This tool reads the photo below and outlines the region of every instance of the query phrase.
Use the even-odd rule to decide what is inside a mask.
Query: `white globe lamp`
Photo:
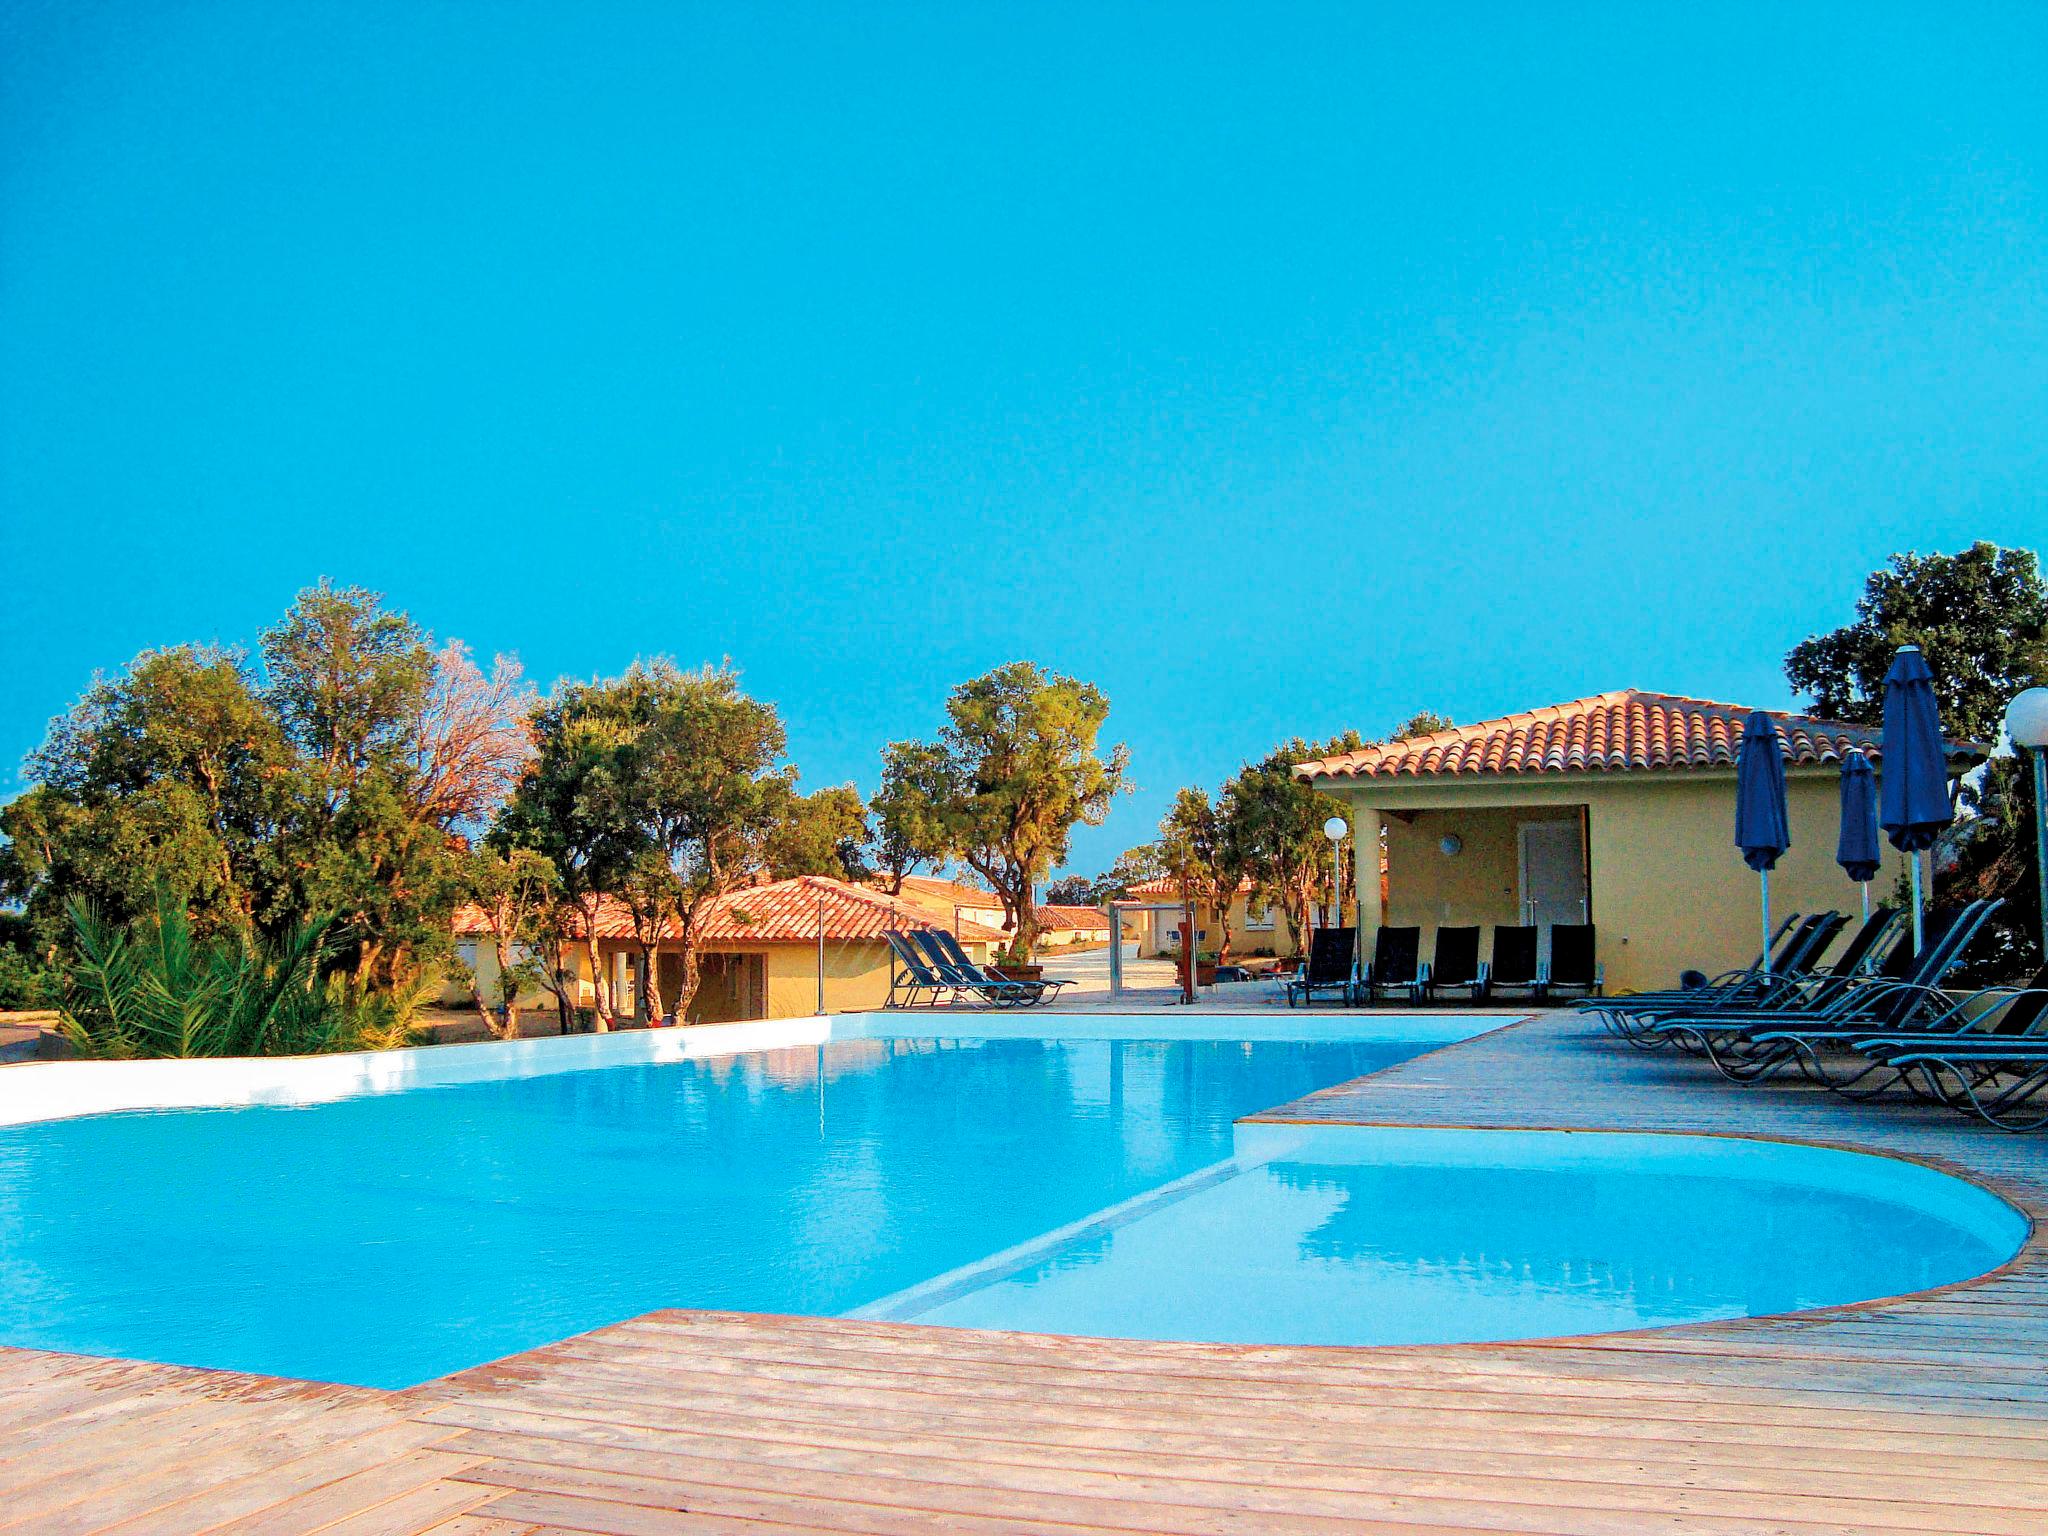
[[[2016,748],[2031,755],[2034,791],[2037,874],[2041,904],[2042,941],[2044,957],[2048,957],[2048,687],[2033,687],[2019,693],[2009,704],[2005,719],[2007,733]]]

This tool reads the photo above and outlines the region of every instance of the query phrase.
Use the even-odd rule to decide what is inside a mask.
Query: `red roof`
[[[1488,774],[1540,774],[1734,768],[1748,707],[1636,690],[1622,690],[1428,735],[1407,738],[1296,765],[1296,777],[1350,780],[1398,777],[1418,778]],[[1791,767],[1839,764],[1851,748],[1861,749],[1874,763],[1881,755],[1881,733],[1872,728],[1779,711],[1768,711],[1782,732],[1786,758]],[[1951,757],[1980,760],[1985,749],[1973,743],[1950,742]]]
[[[857,885],[821,876],[803,876],[744,889],[715,899],[698,921],[698,941],[721,944],[817,942],[821,913],[826,941],[880,941],[884,932],[947,927],[913,905]],[[633,933],[630,915],[623,903],[608,895],[601,900],[594,929],[599,939],[630,939]],[[455,913],[454,930],[458,937],[474,937],[489,933],[489,918],[481,908],[466,904]],[[964,921],[957,926],[960,938],[972,942],[1004,942],[1004,934]],[[671,922],[661,936],[674,939],[679,933]]]
[[[1156,896],[1180,897],[1182,893],[1181,881],[1176,876],[1166,875],[1152,878],[1127,886],[1127,895],[1131,897]],[[1247,895],[1255,892],[1256,886],[1250,878],[1246,877],[1239,884],[1236,894]]]
[[[1110,923],[1108,916],[1094,907],[1047,904],[1038,906],[1036,913],[1041,930],[1049,932],[1074,931],[1090,931],[1107,933]]]

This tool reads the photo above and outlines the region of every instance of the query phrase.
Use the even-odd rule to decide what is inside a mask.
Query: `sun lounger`
[[[1535,999],[1540,979],[1538,963],[1538,933],[1534,926],[1495,925],[1492,931],[1492,954],[1489,969],[1487,994],[1489,998],[1513,991]]]
[[[1598,994],[1604,986],[1604,969],[1596,960],[1596,933],[1593,923],[1579,924],[1554,924],[1551,930],[1551,958],[1538,983],[1538,997],[1552,1001],[1562,992],[1575,992],[1590,996]]]
[[[1004,978],[979,965],[967,954],[956,935],[944,929],[921,930],[917,936],[921,944],[940,966],[941,972],[958,978],[982,995],[1001,994],[1002,1000],[1026,1004],[1042,1003],[1055,997],[1069,981],[1029,981]]]
[[[1036,1000],[1037,993],[1025,984],[989,976],[977,967],[958,965],[938,942],[933,930],[912,930],[908,936],[925,957],[931,969],[959,995],[976,997],[983,1001],[1001,1006],[1020,1006]]]
[[[1377,931],[1373,958],[1358,990],[1369,1002],[1378,1002],[1384,998],[1400,998],[1412,1003],[1420,1001],[1422,995],[1419,953],[1420,929],[1416,926],[1384,926]]]
[[[1433,1001],[1448,993],[1463,993],[1466,1000],[1476,1003],[1486,997],[1487,969],[1479,957],[1480,929],[1476,926],[1438,927],[1435,934],[1433,957],[1423,972],[1422,995]]]
[[[1299,999],[1303,1006],[1312,1005],[1317,994],[1335,992],[1340,1002],[1348,1002],[1352,990],[1356,932],[1351,928],[1321,928],[1311,932],[1309,956],[1300,972],[1286,984],[1286,1001],[1291,1009]]]
[[[1829,979],[1828,999],[1812,1010],[1729,1010],[1719,1017],[1674,1018],[1659,1024],[1659,1029],[1690,1038],[1724,1076],[1739,1082],[1756,1082],[1789,1064],[1797,1064],[1815,1083],[1838,1090],[1853,1089],[1869,1075],[1867,1061],[1844,1079],[1828,1070],[1829,1052],[1842,1052],[1852,1040],[1913,1031],[1937,1018],[1946,1017],[1954,1002],[1940,986],[2000,902],[1993,900],[1935,912],[1925,926],[1925,943],[1903,966],[1903,976]]]
[[[903,933],[890,929],[883,936],[898,965],[892,972],[890,991],[885,1007],[892,1008],[917,1006],[920,993],[928,994],[924,1005],[935,1006],[943,995],[957,995],[957,989],[934,972],[927,961],[917,952]]]

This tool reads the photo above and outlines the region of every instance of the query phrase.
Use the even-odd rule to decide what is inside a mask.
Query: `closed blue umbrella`
[[[1768,964],[1771,935],[1769,888],[1769,872],[1791,843],[1783,756],[1778,729],[1770,716],[1761,710],[1751,712],[1745,723],[1737,764],[1735,843],[1748,865],[1759,873],[1762,909],[1763,950]]]
[[[1886,676],[1884,699],[1880,823],[1893,846],[1910,856],[1915,949],[1923,942],[1920,853],[1931,846],[1954,819],[1947,786],[1946,755],[1931,672],[1917,646],[1902,646]]]
[[[1874,770],[1867,756],[1859,749],[1850,749],[1843,758],[1840,785],[1840,828],[1836,860],[1851,880],[1859,884],[1865,920],[1869,915],[1869,883],[1875,877],[1880,861],[1877,793]]]

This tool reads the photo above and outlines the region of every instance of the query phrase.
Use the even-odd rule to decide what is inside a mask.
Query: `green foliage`
[[[1027,962],[1039,932],[1031,893],[1066,856],[1075,824],[1099,825],[1124,784],[1129,752],[1122,745],[1098,756],[1097,741],[1109,710],[1108,698],[1095,686],[1018,661],[957,686],[946,704],[947,722],[935,742],[896,742],[885,751],[883,785],[875,807],[885,864],[900,853],[930,863],[956,857],[984,878],[1015,925],[1009,959]]]
[[[607,893],[626,904],[644,958],[664,933],[677,933],[685,980],[674,1010],[686,1009],[696,983],[695,923],[705,902],[746,883],[764,868],[768,840],[795,802],[794,770],[781,763],[787,739],[774,707],[744,695],[730,667],[685,672],[659,661],[637,664],[619,679],[563,686],[534,710],[529,723],[536,753],[491,836],[498,848],[526,847],[546,857],[556,870],[566,899],[590,917]],[[599,1015],[616,1012],[600,981]],[[647,996],[662,1010],[650,963]]]
[[[1944,728],[1949,734],[1988,742],[1999,739],[2005,706],[2023,689],[2048,683],[2048,597],[2035,552],[1979,542],[1957,555],[1895,555],[1867,580],[1852,623],[1798,644],[1786,658],[1785,673],[1794,688],[1809,695],[1816,714],[1871,725],[1882,723],[1883,679],[1899,646],[1920,645],[1932,672]],[[2004,900],[1955,976],[1963,985],[2018,979],[2039,965],[2039,900],[2034,868],[2031,772],[2010,753],[1994,757],[1960,789],[1958,822],[1935,849],[1934,899],[1945,902],[1995,897]]]
[[[1311,787],[1292,773],[1295,764],[1360,749],[1366,742],[1354,731],[1318,744],[1296,738],[1281,745],[1261,761],[1246,766],[1222,791],[1222,812],[1231,822],[1245,871],[1263,895],[1282,906],[1296,935],[1307,934],[1316,905],[1330,901],[1332,856],[1322,825],[1333,815],[1350,818],[1343,803]]]
[[[1177,879],[1187,897],[1210,904],[1219,932],[1219,952],[1228,955],[1231,937],[1230,908],[1249,863],[1235,806],[1227,797],[1220,805],[1213,803],[1205,791],[1193,787],[1181,789],[1160,826],[1157,855],[1165,873]]]
[[[232,935],[196,937],[183,902],[166,889],[150,914],[123,925],[79,902],[70,908],[74,957],[65,969],[60,990],[60,1027],[78,1054],[100,1058],[257,1056],[304,1054],[390,1046],[405,1041],[417,994],[369,991],[338,975],[322,974],[330,943],[328,923],[315,918],[272,940]]]
[[[1932,671],[1944,728],[1953,735],[1989,742],[1999,737],[2004,708],[2014,694],[2048,677],[2048,587],[2044,587],[2035,552],[1979,542],[1957,555],[1898,554],[1867,579],[1852,624],[1803,641],[1786,656],[1785,671],[1793,689],[1811,695],[1815,714],[1870,725],[1882,721],[1883,679],[1898,648],[1908,643],[1920,646]]]
[[[301,594],[281,623],[263,636],[258,667],[238,652],[193,645],[143,653],[120,677],[97,680],[28,761],[29,790],[0,811],[0,894],[22,902],[42,939],[69,948],[78,934],[66,911],[81,902],[118,926],[151,914],[162,889],[185,904],[197,935],[283,941],[319,916],[326,926],[322,971],[347,970],[356,986],[404,991],[448,950],[448,919],[462,886],[460,823],[509,775],[510,754],[524,755],[516,665],[502,659],[484,680],[459,646],[436,653],[424,631],[369,592],[324,583]]]
[[[468,975],[473,999],[498,1037],[512,1035],[517,999],[531,988],[543,988],[555,996],[564,1024],[574,1003],[562,957],[564,891],[553,863],[545,856],[529,848],[484,846],[469,853],[465,862],[465,897],[485,914],[496,967],[495,979],[487,985],[473,967]]]
[[[1392,739],[1399,740],[1435,734],[1452,729],[1456,723],[1448,717],[1426,709],[1414,714],[1395,730]]]
[[[778,822],[768,832],[764,850],[767,869],[776,879],[811,874],[864,883],[873,875],[866,852],[872,839],[866,808],[855,785],[828,786],[809,795],[792,795]]]
[[[1165,874],[1158,844],[1148,843],[1125,850],[1107,871],[1092,879],[1077,874],[1064,877],[1046,887],[1044,900],[1049,904],[1100,907],[1127,896],[1134,886]]]
[[[0,945],[0,1011],[39,1010],[50,1006],[54,995],[54,981],[29,953],[9,945]]]

